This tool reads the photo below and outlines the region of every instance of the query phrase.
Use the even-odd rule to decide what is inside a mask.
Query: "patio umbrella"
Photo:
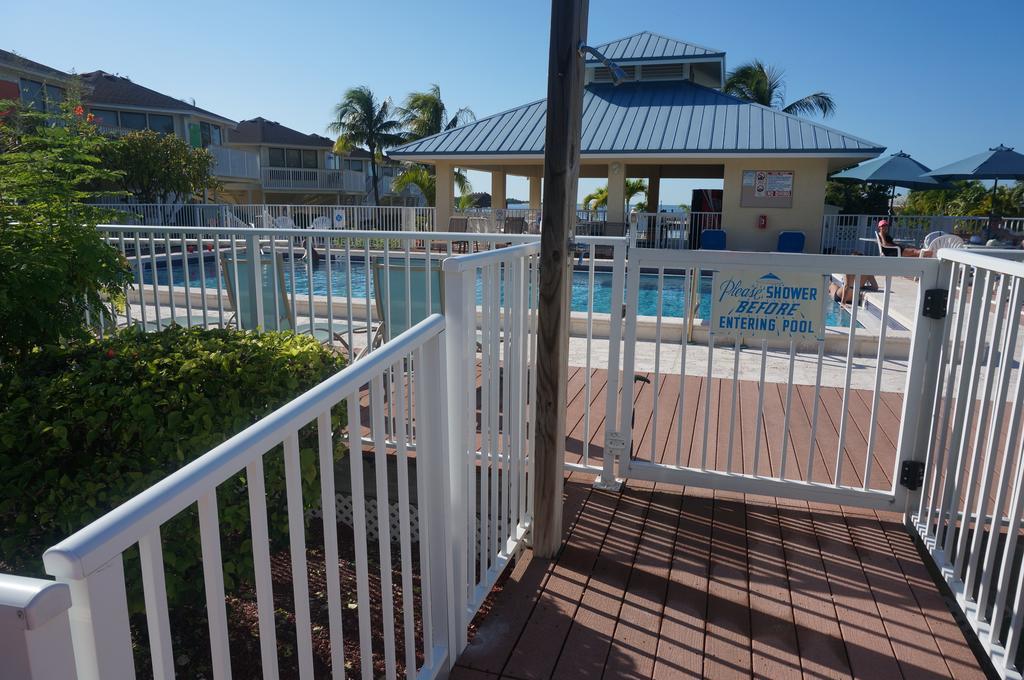
[[[992,191],[992,215],[995,211],[995,194],[999,180],[1024,180],[1024,156],[1008,147],[1001,145],[986,151],[956,162],[927,173],[929,177],[944,181],[955,180],[994,180]]]
[[[890,215],[892,211],[896,187],[912,189],[939,189],[946,188],[945,184],[937,179],[926,175],[930,170],[907,154],[901,151],[887,157],[874,159],[832,175],[831,179],[842,182],[853,183],[870,183],[893,187],[890,197]]]

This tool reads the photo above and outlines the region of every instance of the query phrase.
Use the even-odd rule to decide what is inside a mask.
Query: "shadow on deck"
[[[555,561],[536,559],[528,550],[513,567],[451,676],[462,679],[750,677],[981,678],[986,676],[919,555],[898,514],[629,480],[620,493],[592,489],[590,474],[573,473],[567,477],[564,498],[565,544]],[[577,415],[581,410],[580,375],[571,380],[567,460],[579,461]],[[762,426],[768,431],[782,421],[780,414],[767,408]],[[856,436],[847,442],[847,454],[855,458],[866,439]],[[600,456],[601,427],[591,437],[591,456]],[[879,448],[879,464],[891,474],[893,458]],[[667,435],[657,443],[662,458],[674,446]],[[720,403],[719,418],[726,424],[731,405]],[[602,372],[595,372],[596,396],[604,385]],[[749,410],[740,399],[739,416],[747,424]],[[641,426],[636,432],[640,451],[647,445]],[[677,415],[669,400],[664,402],[673,418]],[[659,404],[672,392],[662,388]],[[740,438],[745,452],[750,438]]]

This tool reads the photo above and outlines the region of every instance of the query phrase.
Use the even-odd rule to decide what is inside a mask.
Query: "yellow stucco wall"
[[[765,158],[729,159],[724,162],[722,225],[727,231],[728,249],[733,250],[775,251],[779,232],[788,230],[803,231],[806,235],[805,253],[817,253],[820,249],[820,234],[823,214],[828,165],[828,159],[775,157]],[[792,208],[749,208],[740,206],[742,175],[744,170],[790,171],[794,172]],[[767,215],[767,230],[757,229],[758,215]]]

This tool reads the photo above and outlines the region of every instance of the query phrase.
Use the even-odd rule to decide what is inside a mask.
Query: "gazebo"
[[[722,227],[729,231],[730,249],[773,250],[780,231],[797,230],[806,232],[808,250],[818,249],[827,177],[832,172],[880,155],[885,147],[816,122],[733,97],[722,92],[726,69],[724,52],[645,32],[603,44],[597,49],[624,69],[626,82],[615,86],[609,69],[591,56],[587,62],[581,145],[581,177],[608,179],[608,223],[625,223],[624,192],[626,178],[645,178],[649,185],[649,205],[657,205],[661,178],[723,179]],[[508,174],[529,178],[529,208],[540,209],[546,101],[541,99],[396,148],[389,153],[393,158],[435,165],[437,173],[437,224],[443,229],[453,211],[453,171],[457,166],[491,173],[492,206],[504,207]]]

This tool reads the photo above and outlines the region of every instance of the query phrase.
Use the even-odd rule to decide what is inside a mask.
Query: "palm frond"
[[[817,92],[792,102],[783,108],[783,112],[797,115],[802,114],[811,115],[818,114],[826,118],[834,114],[836,109],[836,105],[831,95],[825,92]]]

